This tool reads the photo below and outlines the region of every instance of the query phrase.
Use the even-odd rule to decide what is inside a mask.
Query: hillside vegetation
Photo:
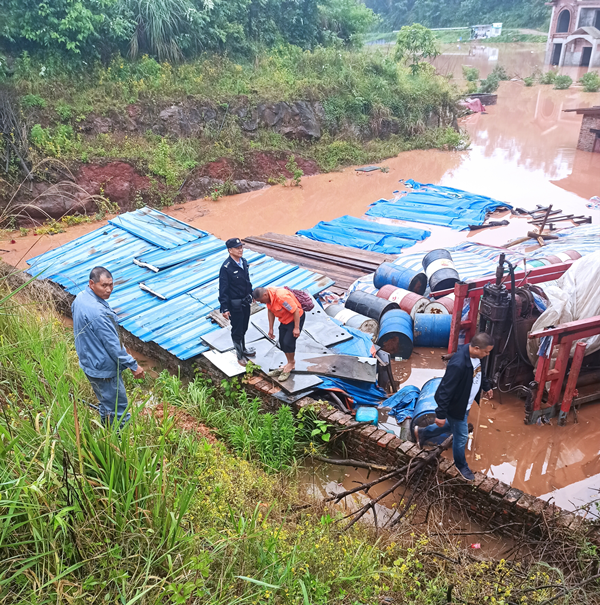
[[[493,2],[482,0],[446,0],[442,2],[435,0],[405,0],[401,2],[394,0],[365,0],[366,6],[372,9],[380,18],[378,28],[382,31],[388,31],[417,22],[432,28],[455,27],[466,27],[477,24],[500,22],[506,27],[537,28],[547,28],[550,19],[551,9],[544,0],[497,0]]]

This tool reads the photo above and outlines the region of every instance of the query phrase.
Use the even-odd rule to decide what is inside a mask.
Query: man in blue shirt
[[[88,378],[99,401],[100,414],[103,425],[112,425],[116,417],[121,426],[130,419],[130,413],[125,414],[128,404],[126,392],[122,378],[123,371],[130,368],[135,378],[143,378],[144,371],[122,345],[117,327],[117,316],[107,302],[113,290],[113,279],[111,274],[105,267],[95,267],[90,274],[88,287],[77,295],[71,307],[72,311],[76,350],[79,358],[79,364]]]

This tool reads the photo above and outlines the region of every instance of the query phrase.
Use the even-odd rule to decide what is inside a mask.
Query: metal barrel
[[[413,350],[413,322],[409,314],[399,309],[391,310],[384,314],[381,321],[377,343],[384,351],[395,357],[400,357],[404,359],[410,358]]]
[[[413,319],[415,314],[424,312],[425,309],[429,303],[428,299],[416,293],[412,292],[390,285],[386,285],[378,291],[377,296],[398,304],[400,308],[410,314]]]
[[[437,404],[434,397],[442,378],[432,378],[423,386],[415,407],[411,424],[411,432],[416,426],[423,427],[430,425],[435,421],[435,411]]]
[[[452,320],[452,315],[430,314],[416,314],[414,322],[414,340],[415,346],[430,347],[448,347]]]
[[[388,262],[384,262],[378,268],[374,275],[374,285],[378,290],[387,285],[392,285],[422,295],[424,294],[427,286],[427,277],[424,273],[415,271],[411,269],[399,266]]]
[[[433,292],[452,288],[460,279],[459,275],[455,268],[450,252],[444,249],[438,249],[430,252],[424,257],[422,263],[429,281],[430,290]]]
[[[344,325],[355,328],[370,335],[376,335],[378,330],[378,325],[377,321],[348,309],[340,304],[335,304],[327,307],[326,312],[329,316],[333,317]]]
[[[383,315],[390,310],[399,310],[399,305],[374,295],[359,291],[354,291],[348,298],[346,302],[346,308],[375,320],[380,323]]]
[[[429,302],[423,313],[428,314],[439,314],[444,315],[448,314],[453,315],[455,297],[454,293],[449,295]]]

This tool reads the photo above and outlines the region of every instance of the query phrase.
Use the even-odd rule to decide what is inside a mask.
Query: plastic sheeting
[[[584,319],[600,315],[600,298],[598,294],[598,283],[600,283],[600,251],[588,255],[574,262],[572,266],[557,282],[557,286],[547,286],[544,290],[550,301],[550,305],[547,309],[538,319],[532,327],[532,331],[539,331],[547,327]],[[600,334],[580,341],[587,342],[586,356],[600,349]],[[528,343],[528,354],[532,363],[536,363],[540,343],[531,339]],[[577,343],[574,343],[571,352],[572,356]]]
[[[390,407],[391,409],[389,415],[394,416],[399,425],[408,418],[412,418],[416,404],[420,394],[420,389],[414,386],[406,386],[396,393],[390,396],[387,400],[382,403],[382,407]]]
[[[492,198],[453,188],[420,183],[410,179],[405,183],[414,190],[406,193],[394,200],[381,200],[373,204],[366,214],[375,217],[409,221],[449,227],[453,229],[463,230],[472,225],[480,225],[484,223],[488,214],[500,208],[513,208],[509,204]]]
[[[381,224],[374,221],[365,220],[346,215],[328,222],[322,221],[310,229],[300,230],[297,234],[313,240],[382,253],[389,254],[400,254],[404,248],[412,247],[417,241],[422,241],[431,235],[431,231],[403,226],[394,226]]]
[[[321,390],[325,390],[340,391],[353,400],[355,407],[362,405],[378,406],[382,400],[386,398],[386,392],[381,388],[374,384],[358,381],[319,376],[323,382],[317,388]]]

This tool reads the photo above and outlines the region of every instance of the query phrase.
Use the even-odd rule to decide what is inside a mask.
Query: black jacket
[[[438,405],[436,409],[436,418],[445,420],[448,416],[457,420],[462,420],[465,416],[473,383],[473,366],[471,362],[469,351],[469,344],[459,347],[456,353],[450,359],[444,376],[435,395],[435,399]],[[492,388],[491,382],[482,374],[482,390],[487,391]],[[474,400],[479,404],[481,393],[481,389]]]
[[[220,309],[221,313],[235,311],[239,311],[243,305],[251,305],[252,301],[251,294],[253,289],[250,280],[248,262],[242,256],[243,270],[230,256],[221,267],[219,275],[219,295]]]

